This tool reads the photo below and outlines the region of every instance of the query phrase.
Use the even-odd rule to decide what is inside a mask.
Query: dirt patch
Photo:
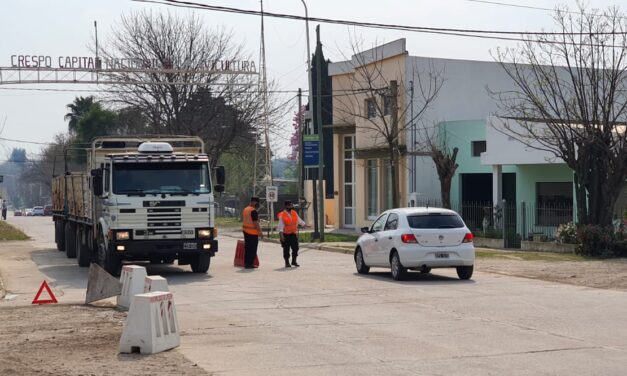
[[[522,277],[589,287],[627,291],[627,259],[597,260],[569,261],[543,261],[519,259],[515,257],[510,258],[502,257],[492,257],[486,258],[478,257],[476,261],[476,270],[480,271]]]
[[[205,371],[189,361],[176,349],[154,355],[118,354],[118,344],[126,314],[109,308],[98,308],[82,306],[50,305],[12,308],[4,307],[0,309],[0,375],[130,375],[208,375]]]

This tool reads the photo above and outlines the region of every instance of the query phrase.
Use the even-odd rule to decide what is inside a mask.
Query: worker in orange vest
[[[282,247],[283,247],[283,255],[285,262],[285,267],[290,269],[291,265],[299,267],[297,260],[299,247],[298,240],[298,226],[307,227],[306,223],[300,218],[295,210],[291,201],[287,200],[284,203],[284,210],[278,213],[278,217],[279,223],[277,229],[279,233]],[[292,249],[292,261],[290,266],[289,258],[290,248]]]
[[[242,217],[243,225],[242,227],[244,235],[245,251],[245,268],[250,269],[254,268],[254,261],[257,256],[257,250],[260,236],[263,239],[263,234],[259,222],[259,215],[257,211],[260,205],[260,201],[259,197],[251,197],[250,203],[243,211]]]

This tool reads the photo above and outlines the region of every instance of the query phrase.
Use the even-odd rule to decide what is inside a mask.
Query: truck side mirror
[[[215,166],[216,176],[216,184],[219,185],[225,185],[226,181],[225,169],[224,166],[217,166],[216,168]]]
[[[103,173],[102,169],[93,169],[92,171],[91,169],[92,184],[92,188],[94,195],[99,197],[102,196],[103,192]]]

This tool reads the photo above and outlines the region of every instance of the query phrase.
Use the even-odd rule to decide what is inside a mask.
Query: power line
[[[42,145],[56,145],[55,143],[45,142],[29,141],[25,140],[13,139],[1,137],[0,138],[1,141],[14,142],[31,144]]]
[[[444,28],[377,23],[315,17],[311,17],[307,18],[303,16],[288,14],[268,12],[264,12],[264,16],[278,18],[297,20],[307,20],[317,22],[372,28],[398,30],[428,33],[480,38],[520,41],[525,41],[524,39],[518,38],[493,36],[496,35],[530,35],[543,36],[552,35],[556,36],[571,35],[588,35],[592,34],[599,35],[627,35],[627,32],[619,32],[615,31],[607,32],[553,32],[488,30],[468,29]],[[254,10],[203,4],[189,1],[171,0],[131,0],[135,2],[151,3],[185,8],[200,9],[222,12],[260,16],[261,12]]]

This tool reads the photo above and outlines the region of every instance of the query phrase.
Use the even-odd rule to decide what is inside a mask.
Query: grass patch
[[[241,223],[237,217],[216,217],[215,219],[215,223],[216,227],[220,228],[221,227],[227,228],[229,227],[233,228],[237,227],[241,227]]]
[[[333,233],[325,233],[325,243],[342,242],[356,242],[359,236],[345,234]],[[306,243],[314,242],[318,242],[318,240],[313,240],[313,232],[301,232],[299,235],[299,242]],[[274,239],[278,239],[279,235],[276,233],[272,234],[270,238]]]
[[[28,240],[29,238],[28,236],[18,229],[12,226],[5,221],[0,221],[0,241],[11,241]]]
[[[509,260],[534,261],[547,261],[551,262],[570,261],[583,261],[596,260],[596,259],[588,257],[567,253],[530,252],[528,251],[524,252],[520,251],[492,251],[483,249],[476,251],[476,257],[479,258],[500,259]]]

